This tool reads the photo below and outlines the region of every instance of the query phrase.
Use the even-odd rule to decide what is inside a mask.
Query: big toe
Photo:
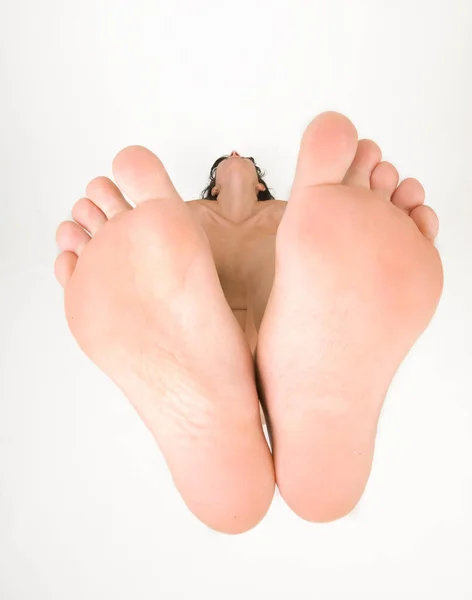
[[[141,146],[129,146],[119,152],[113,161],[113,174],[120,189],[133,201],[138,204],[151,200],[167,198],[180,198],[161,160],[148,149]]]
[[[358,135],[355,127],[347,117],[335,112],[325,112],[316,117],[305,130],[301,143],[293,189],[303,188],[316,185],[341,183],[354,159],[357,149]]]

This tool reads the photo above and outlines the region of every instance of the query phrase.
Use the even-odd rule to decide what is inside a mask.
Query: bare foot
[[[441,295],[443,280],[441,260],[433,244],[438,228],[438,220],[433,210],[424,205],[424,190],[417,180],[407,179],[398,186],[398,173],[391,163],[380,162],[381,150],[369,139],[358,142],[356,130],[350,121],[338,113],[324,113],[311,123],[303,136],[292,193],[278,230],[276,241],[276,270],[274,283],[259,333],[256,359],[261,392],[269,413],[269,426],[273,440],[277,484],[283,497],[298,515],[310,521],[329,521],[343,516],[352,510],[362,495],[371,470],[378,419],[386,392],[401,361],[431,320]]]
[[[243,334],[224,297],[205,232],[196,224],[184,202],[178,194],[160,160],[147,149],[137,146],[120,151],[113,163],[114,176],[120,187],[138,206],[133,210],[112,181],[103,177],[92,180],[87,189],[87,196],[74,206],[73,216],[77,223],[65,222],[58,228],[57,239],[62,251],[55,264],[56,277],[65,288],[65,310],[70,329],[84,352],[122,389],[156,439],[168,463],[177,487],[191,511],[213,529],[230,533],[242,532],[256,525],[268,510],[274,491],[273,463],[261,427],[252,356]]]

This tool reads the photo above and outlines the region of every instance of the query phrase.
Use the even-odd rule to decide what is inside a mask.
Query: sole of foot
[[[259,333],[256,357],[258,386],[269,415],[268,424],[272,440],[277,484],[284,499],[297,514],[306,520],[320,522],[332,521],[348,514],[361,498],[371,471],[378,420],[386,392],[399,365],[432,318],[440,298],[443,284],[442,264],[434,243],[439,221],[433,210],[424,204],[424,189],[416,179],[407,179],[398,185],[398,172],[392,164],[382,161],[380,148],[370,140],[358,140],[357,131],[347,118],[337,113],[323,113],[311,122],[303,136],[291,195],[276,237],[276,272],[273,286]]]
[[[113,170],[118,186],[106,177],[96,178],[88,184],[86,195],[75,204],[72,213],[75,222],[64,222],[58,228],[57,241],[62,252],[55,262],[55,274],[65,291],[65,312],[70,329],[82,350],[120,387],[154,436],[166,459],[177,487],[190,510],[209,527],[225,533],[239,533],[254,527],[264,516],[270,505],[274,490],[273,463],[261,426],[252,355],[243,334],[224,297],[205,232],[195,223],[158,157],[143,147],[133,146],[122,150],[113,161]],[[137,205],[134,209],[126,202],[123,192]]]

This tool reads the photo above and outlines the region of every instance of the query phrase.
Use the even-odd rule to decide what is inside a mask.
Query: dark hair
[[[218,165],[225,159],[229,157],[225,155],[216,160],[211,168],[209,177],[210,181],[209,185],[203,190],[201,197],[203,199],[216,200],[217,196],[212,195],[212,190],[215,185],[216,181],[216,172]],[[257,165],[252,157],[247,157],[254,163],[258,177],[258,181],[265,186],[265,191],[258,191],[258,201],[262,201],[267,200],[274,199],[274,197],[270,192],[268,187],[263,178],[265,175]]]

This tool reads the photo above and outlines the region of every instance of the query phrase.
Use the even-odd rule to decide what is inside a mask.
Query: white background
[[[0,599],[238,599],[472,599],[472,256],[471,49],[472,6],[468,0],[356,0],[270,2],[206,0],[75,0],[3,0],[0,5],[1,48],[0,147]],[[340,110],[353,120],[361,136],[375,139],[403,177],[416,176],[425,184],[428,200],[442,220],[438,242],[445,268],[445,292],[435,318],[395,377],[381,419],[373,472],[363,499],[351,516],[330,524],[309,524],[296,517],[277,495],[266,519],[252,531],[237,537],[218,534],[201,525],[180,500],[153,439],[123,396],[78,350],[63,318],[62,293],[51,272],[56,252],[55,229],[95,175],[110,175],[113,156],[127,144],[146,144],[161,157],[184,200],[199,198],[214,159],[233,150],[256,158],[277,198],[288,200],[302,132],[315,114],[328,109]]]

